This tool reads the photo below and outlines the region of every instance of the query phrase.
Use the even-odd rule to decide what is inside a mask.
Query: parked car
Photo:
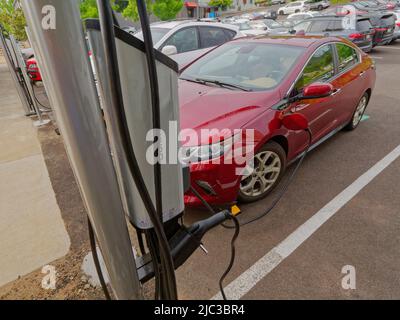
[[[391,1],[381,0],[369,0],[369,1],[374,3],[378,6],[380,6],[384,7],[388,10],[392,10],[395,9],[396,5],[396,3]]]
[[[34,57],[34,52],[32,48],[23,48],[25,49],[21,49],[21,53],[24,60],[25,61],[26,61],[31,58]]]
[[[271,19],[263,19],[265,20],[260,20],[250,21],[249,23],[252,28],[257,29],[263,30],[268,32],[268,34],[286,33],[289,30],[280,23]]]
[[[388,9],[386,5],[382,5],[376,2],[369,0],[365,0],[367,1],[360,1],[348,3],[347,5],[350,5],[354,7],[358,10],[365,11],[383,11]]]
[[[137,31],[137,29],[135,27],[131,26],[123,28],[123,30],[131,34],[135,34]]]
[[[40,73],[38,65],[35,57],[29,58],[31,59],[26,60],[26,66],[28,75],[33,82],[43,81],[42,80],[41,73]]]
[[[296,24],[306,19],[321,15],[320,13],[313,11],[309,11],[307,12],[303,12],[290,14],[283,23],[284,26],[287,27],[291,27]]]
[[[322,11],[322,10],[327,8],[330,7],[330,1],[328,0],[308,0],[307,2],[308,6],[309,4],[310,10],[315,10]]]
[[[291,2],[282,7],[281,6],[278,10],[278,14],[281,15],[286,15],[294,13],[309,11],[310,7],[307,3],[307,1],[294,1],[296,2]]]
[[[151,24],[150,28],[153,39],[154,47],[173,59],[182,67],[194,60],[212,48],[237,37],[244,36],[239,31],[238,27],[229,24],[213,23],[189,20],[159,22]],[[143,33],[140,31],[133,35],[142,40],[143,40]]]
[[[272,5],[281,4],[285,4],[286,2],[286,0],[272,0],[270,1]]]
[[[308,145],[308,134],[301,131],[292,131],[282,126],[280,120],[283,115],[292,112],[300,113],[306,117],[313,135],[312,146],[316,146],[343,128],[351,130],[358,126],[371,96],[375,81],[374,63],[370,57],[349,41],[333,37],[272,37],[244,38],[226,43],[205,55],[184,69],[179,79],[179,93],[181,129],[190,129],[200,135],[201,129],[220,130],[227,133],[211,145],[209,136],[205,136],[201,141],[193,140],[184,144],[185,160],[191,162],[190,166],[192,186],[211,204],[220,205],[236,201],[249,202],[259,200],[271,192],[279,183],[287,166],[302,154]],[[234,158],[231,164],[224,162],[237,141],[237,136],[230,133],[237,129],[254,129],[254,171],[242,171],[243,166],[236,163]],[[185,204],[199,207],[202,203],[190,190],[185,196]]]
[[[292,27],[291,33],[296,33],[302,35],[326,35],[342,37],[351,41],[359,47],[365,52],[370,52],[373,46],[373,34],[374,32],[373,27],[367,17],[357,17],[355,26],[349,25],[343,16],[321,16],[317,17],[311,18],[299,23]]]
[[[247,36],[251,36],[258,35],[266,34],[267,33],[263,30],[258,29],[254,28],[250,25],[250,21],[246,19],[237,19],[237,20],[231,23],[230,24],[239,28],[237,29],[243,34]]]
[[[277,11],[273,10],[269,10],[265,11],[260,11],[259,13],[266,19],[271,19],[276,20],[278,15],[277,16]]]
[[[396,24],[393,38],[392,42],[393,41],[400,39],[400,11],[398,11],[394,12],[394,13],[396,17]]]
[[[388,12],[383,13],[381,12],[371,12],[362,16],[368,17],[375,31],[373,35],[373,46],[381,45],[385,45],[390,43],[393,41],[396,24],[395,23],[396,16],[392,13]]]

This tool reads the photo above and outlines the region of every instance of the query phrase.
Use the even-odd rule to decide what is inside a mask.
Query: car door
[[[336,43],[335,47],[337,59],[337,71],[338,73],[332,83],[338,91],[337,97],[338,101],[337,107],[335,109],[335,116],[340,124],[344,124],[348,122],[352,115],[359,100],[364,92],[366,78],[364,80],[364,68],[361,63],[361,58],[358,50],[344,43]]]
[[[338,92],[336,88],[331,96],[317,99],[312,99],[302,100],[292,103],[289,107],[292,112],[298,112],[303,114],[308,119],[313,136],[313,143],[315,143],[330,132],[337,125],[334,110],[338,101],[337,96]],[[335,63],[334,48],[332,44],[325,44],[317,49],[312,55],[304,67],[293,87],[290,96],[294,96],[302,93],[303,89],[308,85],[317,82],[325,82],[334,84],[333,80],[335,76]]]

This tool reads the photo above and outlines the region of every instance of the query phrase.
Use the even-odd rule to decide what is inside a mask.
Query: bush
[[[27,36],[25,30],[26,23],[24,15],[22,9],[15,9],[13,3],[14,5],[14,0],[0,0],[0,23],[4,29],[7,34],[12,34],[19,41],[23,41],[27,40]]]

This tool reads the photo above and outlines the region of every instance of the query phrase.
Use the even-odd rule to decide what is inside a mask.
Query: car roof
[[[232,26],[228,24],[224,24],[220,22],[214,22],[204,21],[192,19],[193,20],[187,19],[183,20],[179,20],[167,21],[156,22],[151,24],[151,27],[163,28],[172,30],[173,29],[180,26],[197,26],[201,25],[210,26],[214,26],[226,28],[230,29],[235,30],[237,31],[236,27]]]
[[[279,44],[292,46],[303,47],[309,47],[315,44],[320,44],[334,40],[338,39],[334,37],[318,36],[309,36],[287,35],[281,35],[277,36],[269,35],[261,35],[259,36],[240,38],[232,41],[247,42],[257,42],[269,44]]]

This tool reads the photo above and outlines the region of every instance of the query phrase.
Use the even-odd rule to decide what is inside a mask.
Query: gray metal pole
[[[48,88],[50,92],[51,101],[73,170],[103,255],[114,293],[118,299],[142,299],[142,294],[122,204],[105,128],[88,56],[77,0],[23,0],[22,5],[32,37],[37,44],[39,54],[43,59],[42,67],[49,78]]]
[[[15,87],[20,98],[25,114],[26,115],[33,115],[34,113],[31,109],[24,92],[19,82],[14,65],[13,61],[10,60],[10,58],[6,52],[7,49],[11,50],[2,34],[0,34],[0,43],[3,50],[3,54],[5,58],[7,64],[11,75],[15,85]]]
[[[17,62],[21,71],[26,84],[27,89],[31,98],[34,109],[37,115],[39,120],[34,123],[35,126],[39,126],[44,125],[50,122],[49,120],[43,120],[40,108],[39,107],[34,95],[31,79],[29,77],[27,73],[26,66],[22,56],[21,49],[18,44],[15,38],[11,35],[10,38],[11,44],[14,50],[16,57]]]

